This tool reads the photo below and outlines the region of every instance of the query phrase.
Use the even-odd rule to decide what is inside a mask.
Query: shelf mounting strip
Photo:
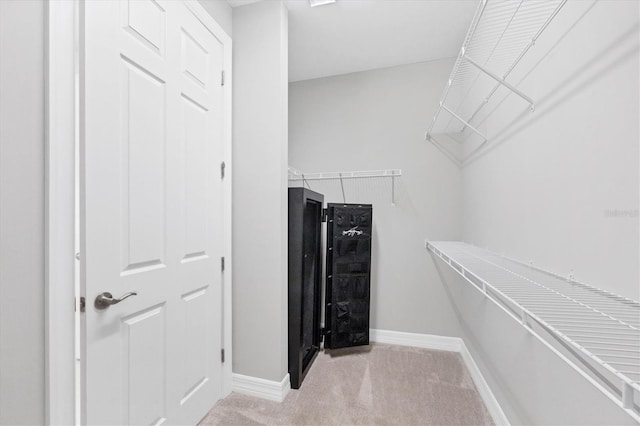
[[[486,297],[501,307],[535,336],[552,349],[561,347],[578,361],[579,367],[560,352],[553,350],[636,420],[640,424],[640,337],[640,303],[597,288],[462,242],[429,241],[426,248],[435,256],[441,259]]]

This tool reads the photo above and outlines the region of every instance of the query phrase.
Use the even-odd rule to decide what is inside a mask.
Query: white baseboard
[[[479,393],[484,402],[496,425],[508,425],[510,424],[503,411],[471,355],[463,340],[457,337],[442,336],[372,329],[370,329],[370,340],[374,342],[431,349],[456,352],[460,353]]]
[[[474,360],[466,345],[462,341],[462,345],[460,353],[469,371],[473,381],[496,425],[508,425],[510,424],[497,400],[491,390]]]
[[[370,329],[370,340],[374,342],[431,349],[457,352],[461,352],[461,346],[464,344],[461,338],[443,336],[422,334],[384,330]]]
[[[234,392],[261,398],[278,402],[282,402],[290,390],[290,381],[289,374],[286,375],[281,382],[267,380],[265,379],[233,373],[232,379]]]

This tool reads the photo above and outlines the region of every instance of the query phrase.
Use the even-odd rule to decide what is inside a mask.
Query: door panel
[[[131,273],[147,270],[151,266],[161,266],[164,258],[165,238],[164,208],[165,204],[165,165],[166,133],[165,124],[166,85],[156,75],[126,60],[122,60],[123,74],[121,82],[122,116],[122,192],[121,197],[123,233],[124,233],[122,252],[125,256],[125,265],[124,272]]]
[[[355,204],[330,204],[328,206],[327,249],[326,262],[327,262],[325,320],[326,335],[325,348],[334,349],[369,344],[369,322],[372,219],[372,206]]]
[[[182,51],[182,65],[184,73],[195,81],[199,85],[204,88],[207,84],[208,76],[207,70],[208,66],[208,51],[184,28],[181,29]]]
[[[183,296],[185,320],[186,323],[184,344],[182,349],[185,368],[183,377],[181,405],[186,403],[197,391],[201,387],[210,379],[207,373],[207,353],[203,349],[203,343],[207,341],[206,330],[202,325],[206,323],[207,317],[207,297],[208,286]]]
[[[125,416],[123,424],[157,424],[163,422],[167,415],[165,395],[166,391],[165,357],[164,350],[166,344],[164,330],[166,326],[166,310],[164,304],[134,314],[123,319],[122,334],[124,340],[121,345],[125,348],[122,361],[125,368],[123,378],[126,382],[125,391],[121,396],[121,402]]]
[[[196,424],[221,396],[221,364],[220,360],[222,289],[220,262],[223,248],[222,209],[222,189],[218,166],[222,160],[223,129],[222,92],[219,78],[222,68],[223,46],[180,1],[122,0],[82,2],[81,95],[81,249],[83,256],[81,276],[88,306],[82,320],[83,348],[83,420],[90,424]],[[137,295],[100,311],[93,306],[94,298],[105,291],[116,297],[135,291]]]
[[[185,237],[185,249],[184,260],[201,260],[206,254],[206,200],[207,168],[206,146],[207,142],[205,138],[206,132],[207,109],[183,95],[181,99],[185,132],[185,153],[184,172],[186,180],[184,233]]]
[[[153,0],[140,0],[128,2],[122,6],[123,27],[134,37],[154,51],[162,56],[164,52],[164,42],[166,35],[166,11],[159,3]]]

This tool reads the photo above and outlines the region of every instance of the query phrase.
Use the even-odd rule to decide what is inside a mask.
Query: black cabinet
[[[326,281],[325,302],[325,348],[334,349],[369,344],[371,247],[372,225],[372,206],[361,204],[328,204],[327,223]]]
[[[292,389],[298,389],[304,377],[308,371],[320,348],[321,337],[320,333],[322,256],[321,242],[323,195],[304,188],[289,188],[288,199],[289,212],[288,225],[288,324],[289,370]]]
[[[372,222],[372,206],[368,204],[329,204],[327,209],[323,210],[323,195],[304,188],[289,188],[288,249],[288,359],[291,387],[298,390],[320,349],[321,331],[322,227],[323,218],[327,221],[324,348],[335,349],[369,344],[371,250]]]

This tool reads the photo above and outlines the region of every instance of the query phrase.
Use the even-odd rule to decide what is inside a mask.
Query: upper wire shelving
[[[446,148],[438,136],[443,134],[458,142],[464,142],[473,134],[479,142],[474,149],[467,149],[466,155],[453,154],[458,161],[462,162],[489,141],[489,136],[479,129],[478,122],[481,112],[501,88],[505,89],[517,95],[533,110],[535,106],[533,99],[509,81],[508,77],[535,44],[540,36],[563,7],[567,0],[482,0],[478,7],[458,55],[446,86],[441,96],[438,108],[426,133],[426,139],[452,154],[450,149]]]
[[[538,338],[555,348],[561,348],[579,362],[573,363],[558,350],[557,353],[627,412],[635,421],[640,422],[640,303],[577,281],[572,278],[567,278],[462,242],[430,242],[426,243],[428,250],[441,259],[489,299],[500,306]]]
[[[298,182],[304,185],[309,181],[320,180],[338,180],[340,184],[344,203],[346,200],[343,180],[348,179],[375,178],[391,178],[391,203],[395,205],[395,178],[402,176],[402,169],[397,169],[375,170],[359,171],[329,172],[306,173],[289,166],[288,171],[288,178],[289,182]]]

